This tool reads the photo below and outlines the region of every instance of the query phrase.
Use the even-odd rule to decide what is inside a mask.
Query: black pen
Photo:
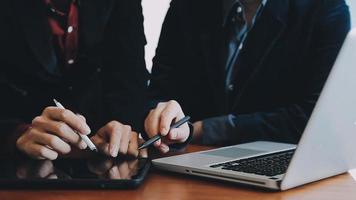
[[[140,150],[148,147],[157,141],[162,138],[161,134],[159,134],[153,137],[148,140],[138,148]],[[186,123],[190,120],[190,116],[185,116],[185,117],[178,121],[172,125],[171,124],[170,130],[174,129],[179,127],[185,123]]]

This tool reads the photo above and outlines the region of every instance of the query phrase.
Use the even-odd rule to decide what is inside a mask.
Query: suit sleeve
[[[13,66],[6,61],[7,53],[6,49],[8,42],[9,38],[11,38],[11,32],[13,25],[13,19],[11,16],[10,1],[4,1],[3,6],[9,8],[0,13],[0,23],[3,24],[3,31],[0,31],[0,42],[2,45],[0,49],[1,52],[0,57],[0,92],[2,95],[0,102],[0,148],[1,154],[5,155],[12,152],[15,148],[15,142],[17,138],[23,131],[22,126],[26,123],[24,118],[19,116],[19,110],[11,105],[19,105],[20,108],[23,103],[21,100],[25,93],[26,92],[11,84],[11,82],[6,75],[6,70],[11,68]]]
[[[180,64],[179,60],[181,53],[183,50],[183,43],[180,39],[182,33],[181,22],[179,21],[180,13],[179,13],[182,8],[181,1],[177,0],[172,0],[168,11],[163,24],[160,37],[158,46],[156,50],[156,54],[153,60],[153,65],[149,90],[150,99],[151,99],[149,107],[154,109],[158,103],[164,101],[173,100],[170,98],[177,96],[175,93],[180,88],[179,84],[181,81],[177,76]]]
[[[143,120],[146,109],[148,73],[146,69],[144,57],[144,47],[146,42],[143,25],[143,18],[141,4],[141,0],[124,0],[122,1],[115,1],[115,5],[113,9],[111,18],[108,25],[108,30],[105,36],[106,42],[106,48],[103,73],[104,91],[104,100],[106,103],[108,120],[116,120],[132,126],[134,130],[141,131],[143,126]]]
[[[325,0],[319,11],[318,19],[313,34],[313,49],[307,59],[308,62],[304,64],[312,71],[308,71],[304,94],[299,101],[293,104],[267,111],[238,115],[233,114],[204,120],[203,130],[204,134],[203,143],[206,144],[234,144],[242,142],[247,142],[255,140],[269,140],[293,143],[297,143],[301,135],[315,105],[325,82],[346,36],[350,28],[350,16],[348,8],[344,1],[340,0]]]

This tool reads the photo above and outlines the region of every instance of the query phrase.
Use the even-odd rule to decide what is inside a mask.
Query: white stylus
[[[76,131],[75,131],[82,139],[88,146],[90,149],[90,150],[94,151],[98,151],[96,147],[93,143],[88,137],[89,136],[81,134]],[[65,109],[63,105],[55,99],[53,99],[53,100],[55,104],[58,108]]]

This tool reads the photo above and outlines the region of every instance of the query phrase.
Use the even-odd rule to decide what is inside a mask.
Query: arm
[[[116,120],[126,124],[130,124],[137,131],[141,131],[143,124],[145,110],[148,75],[145,65],[144,54],[144,47],[146,43],[143,26],[143,20],[141,4],[141,0],[125,0],[121,1],[115,1],[115,5],[112,11],[112,15],[107,27],[105,46],[103,75],[104,89],[104,98],[107,108],[109,120]]]
[[[16,103],[22,103],[21,99],[23,96],[23,91],[22,91],[11,84],[11,80],[8,80],[7,74],[7,70],[12,67],[6,60],[8,51],[4,50],[9,47],[8,42],[9,38],[11,38],[11,34],[13,23],[12,17],[10,13],[12,9],[7,9],[0,13],[0,22],[3,26],[4,30],[0,32],[0,43],[2,44],[0,48],[1,53],[0,56],[0,90],[1,94],[3,94],[0,100],[0,134],[1,138],[0,147],[0,151],[5,154],[15,149],[15,142],[19,135],[18,130],[22,130],[22,125],[25,124],[25,119],[19,116],[17,112],[19,110],[10,105],[16,105]],[[10,8],[9,1],[5,0],[7,1],[2,2],[4,7]],[[13,101],[16,99],[18,101]]]
[[[165,102],[174,99],[179,101],[179,99],[175,99],[178,91],[181,86],[178,84],[182,81],[179,77],[180,69],[182,69],[183,63],[181,66],[180,61],[181,55],[184,50],[183,46],[184,42],[182,34],[182,29],[180,19],[180,13],[179,13],[182,9],[181,1],[176,0],[172,0],[168,11],[163,24],[159,41],[156,51],[156,55],[153,59],[153,64],[150,84],[149,87],[149,93],[151,101],[149,108],[155,108],[159,102]]]
[[[312,71],[305,77],[306,82],[303,88],[306,88],[301,99],[293,104],[267,111],[238,115],[234,114],[203,120],[201,131],[203,137],[199,140],[205,144],[230,143],[245,142],[253,140],[270,140],[296,143],[299,139],[314,107],[329,73],[332,67],[345,38],[350,28],[350,17],[348,9],[344,1],[324,0],[317,19],[313,40],[313,44],[314,48],[308,58],[309,63],[304,64]],[[223,133],[225,134],[219,136],[215,133]]]

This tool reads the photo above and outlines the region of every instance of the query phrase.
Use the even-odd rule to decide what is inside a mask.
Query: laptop
[[[356,168],[356,28],[348,35],[325,85],[301,138],[298,145],[261,141],[231,146],[205,151],[157,159],[152,161],[154,166],[161,169],[191,175],[216,179],[276,190],[285,190],[333,176],[344,173],[351,169]]]
[[[151,162],[147,159],[143,158],[135,159],[122,158],[118,159],[106,157],[102,155],[96,155],[96,156],[76,158],[61,158],[54,161],[46,160],[35,160],[28,158],[20,157],[16,158],[12,157],[4,157],[0,158],[0,189],[75,189],[133,189],[142,184],[149,170]]]

